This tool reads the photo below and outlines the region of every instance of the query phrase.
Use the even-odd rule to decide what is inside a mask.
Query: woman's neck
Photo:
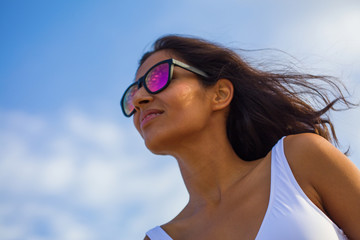
[[[236,183],[249,173],[252,168],[256,165],[255,162],[247,162],[239,158],[233,149],[225,134],[220,134],[205,136],[202,138],[184,145],[180,145],[176,154],[173,154],[178,162],[182,176],[190,196],[190,203],[198,205],[211,205],[220,203],[223,194]]]

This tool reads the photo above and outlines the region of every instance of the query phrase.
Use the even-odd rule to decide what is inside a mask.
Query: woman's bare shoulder
[[[285,143],[288,147],[293,148],[293,146],[296,146],[297,149],[301,149],[306,148],[312,146],[314,146],[314,144],[317,144],[326,142],[330,144],[332,144],[329,142],[323,137],[313,133],[302,133],[298,134],[290,135],[286,137],[285,138]]]
[[[295,177],[306,183],[308,183],[318,189],[319,185],[326,184],[330,178],[337,181],[341,180],[344,176],[355,175],[359,171],[353,162],[349,159],[338,149],[334,146],[326,139],[316,134],[310,133],[302,133],[304,134],[299,134],[287,136],[284,141],[284,152]]]
[[[305,167],[314,167],[314,164],[320,167],[323,165],[327,165],[328,161],[335,161],[339,159],[339,156],[342,160],[347,157],[342,153],[326,139],[316,134],[310,133],[301,133],[303,134],[290,135],[285,138],[284,143],[284,149],[287,159],[291,165],[296,165],[300,164]],[[331,156],[337,156],[335,158]],[[318,161],[313,161],[316,159]]]
[[[316,134],[310,133],[302,133],[304,134],[299,134],[287,136],[284,141],[284,151],[290,166],[299,171],[303,170],[312,174],[313,177],[321,176],[326,177],[334,177],[334,171],[340,173],[340,172],[357,171],[358,170],[353,162],[331,143],[326,139]]]
[[[347,236],[352,239],[360,239],[360,230],[357,223],[360,222],[360,188],[360,171],[352,161],[328,141],[324,138],[315,134],[308,133],[304,134],[292,135],[285,138],[284,143],[284,147],[285,155],[296,179],[305,186],[312,188],[318,196],[322,207],[324,211],[339,227],[343,229]]]
[[[145,240],[152,240],[146,235],[144,239]]]

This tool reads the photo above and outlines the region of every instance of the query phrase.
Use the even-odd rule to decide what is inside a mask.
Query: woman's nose
[[[152,94],[148,93],[145,89],[144,87],[141,87],[135,94],[133,97],[132,101],[133,105],[137,111],[138,110],[142,108],[140,107],[142,107],[153,100],[153,98]]]

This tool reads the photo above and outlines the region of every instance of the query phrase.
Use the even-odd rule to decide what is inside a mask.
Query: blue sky
[[[282,0],[230,0],[138,1],[123,0],[119,1],[49,1],[1,0],[0,5],[0,222],[0,238],[5,240],[30,239],[42,240],[53,239],[81,240],[102,239],[142,239],[148,229],[170,220],[187,201],[187,195],[175,161],[169,157],[154,156],[147,151],[132,125],[132,121],[122,116],[119,103],[122,92],[133,79],[138,59],[157,37],[171,33],[196,35],[235,48],[255,49],[262,48],[276,48],[284,51],[298,59],[297,66],[307,71],[330,74],[342,79],[348,87],[355,101],[360,99],[359,89],[360,77],[360,2],[353,0],[286,1]],[[356,110],[332,114],[340,140],[344,147],[351,145],[351,160],[360,168],[359,129],[360,111]],[[273,62],[272,55],[265,52],[251,56],[260,62],[264,60]]]

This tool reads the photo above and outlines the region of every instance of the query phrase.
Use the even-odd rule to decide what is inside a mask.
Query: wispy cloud
[[[330,1],[328,2],[320,1],[309,4],[305,15],[303,12],[306,4],[302,4],[298,11],[294,12],[294,16],[289,18],[276,28],[274,28],[273,42],[283,48],[290,49],[296,56],[307,57],[308,64],[314,64],[319,67],[329,67],[336,68],[334,72],[350,70],[355,70],[359,74],[357,69],[360,58],[360,34],[359,30],[360,24],[360,5],[355,1]]]
[[[174,160],[163,158],[156,159],[141,146],[129,149],[124,139],[134,139],[133,143],[139,142],[135,132],[121,128],[119,124],[94,117],[75,110],[68,110],[56,121],[52,121],[48,118],[19,112],[1,112],[0,140],[2,147],[0,151],[0,239],[115,239],[115,235],[122,239],[141,239],[148,228],[170,219],[186,203],[186,194]],[[160,198],[164,202],[162,211],[153,210]]]

